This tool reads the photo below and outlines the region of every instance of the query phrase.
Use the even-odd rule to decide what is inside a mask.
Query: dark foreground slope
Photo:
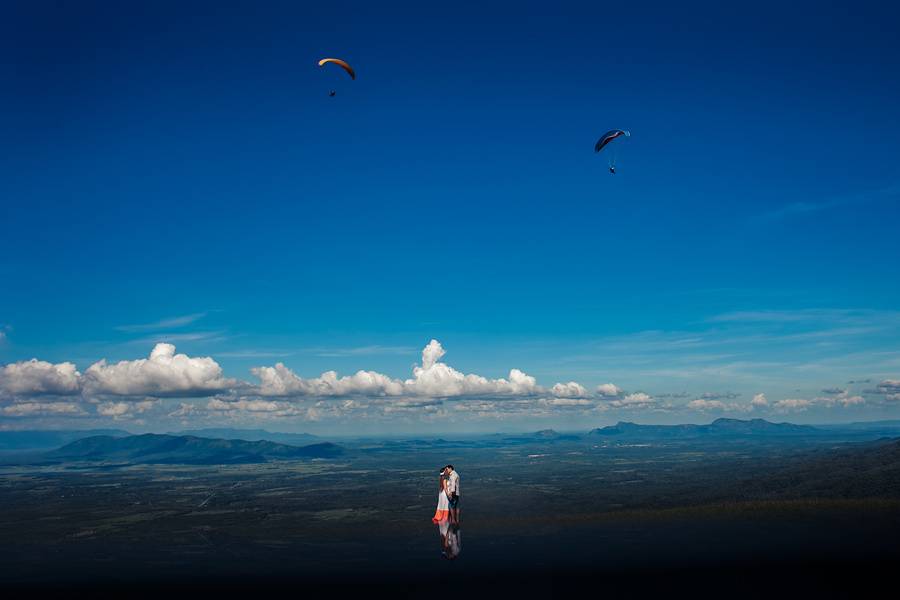
[[[777,461],[762,462],[769,467],[766,472],[736,477],[735,483],[731,486],[723,486],[724,490],[730,489],[747,497],[766,499],[793,498],[858,498],[881,497],[900,498],[900,439],[885,439],[879,441],[854,444],[836,448],[822,448],[803,453],[798,456]]]
[[[107,436],[96,436],[78,440],[43,455],[48,459],[58,461],[90,461],[121,462],[135,464],[240,464],[309,458],[328,458],[342,454],[342,449],[333,443],[321,443],[299,447],[265,441],[228,440],[195,437],[152,434],[145,434],[118,438]]]
[[[588,585],[590,596],[654,597],[689,592],[692,597],[862,597],[867,583],[893,583],[896,562],[900,559],[900,442],[894,440],[836,445],[830,441],[800,446],[787,437],[775,444],[767,440],[633,444],[563,443],[543,434],[525,445],[517,443],[498,448],[400,447],[372,454],[356,451],[332,461],[279,460],[222,466],[94,463],[0,466],[0,539],[13,541],[0,546],[0,587],[47,591],[50,587],[71,599],[73,592],[118,597],[225,594],[369,597],[385,590],[392,598],[431,597],[448,585],[462,598],[578,597],[576,586]],[[445,558],[440,529],[430,522],[436,502],[437,466],[454,463],[462,476],[461,551],[453,561]]]

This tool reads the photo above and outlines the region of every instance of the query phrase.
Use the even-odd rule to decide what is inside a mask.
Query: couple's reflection
[[[458,523],[451,523],[450,519],[445,519],[438,522],[438,528],[441,538],[442,556],[449,560],[455,559],[459,556],[461,549],[461,535],[460,528]]]

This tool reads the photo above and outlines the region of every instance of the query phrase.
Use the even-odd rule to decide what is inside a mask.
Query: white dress
[[[435,524],[446,520],[449,518],[449,500],[443,489],[439,493],[437,506],[435,514],[432,520]]]

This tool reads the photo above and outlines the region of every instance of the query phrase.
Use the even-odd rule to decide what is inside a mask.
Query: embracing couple
[[[450,523],[455,525],[459,525],[459,507],[460,489],[459,476],[452,465],[447,465],[440,471],[439,482],[439,494],[437,508],[432,520],[435,524],[449,519]]]

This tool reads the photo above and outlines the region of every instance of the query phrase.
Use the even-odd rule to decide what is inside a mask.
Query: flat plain
[[[506,573],[515,578],[548,574],[542,581],[559,581],[559,573],[603,573],[610,582],[617,574],[665,569],[730,569],[840,564],[871,565],[900,556],[896,541],[900,526],[900,443],[891,439],[848,439],[836,436],[776,438],[637,440],[595,437],[515,438],[492,436],[454,440],[344,440],[345,454],[335,458],[224,465],[161,465],[84,462],[33,464],[9,462],[0,469],[0,576],[4,585],[131,585],[137,582],[224,582],[323,581],[328,578],[426,580],[437,572],[468,578]],[[438,529],[429,521],[436,503],[438,468],[451,461],[462,475],[461,552],[454,561],[444,560]]]

